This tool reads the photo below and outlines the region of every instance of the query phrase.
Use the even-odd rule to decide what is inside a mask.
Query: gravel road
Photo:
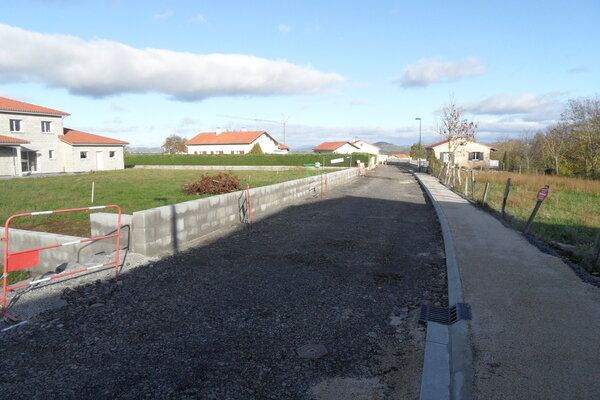
[[[98,282],[63,291],[65,306],[40,315],[27,324],[0,335],[0,397],[15,399],[59,398],[74,399],[316,399],[418,399],[425,333],[417,324],[419,307],[423,302],[447,302],[443,245],[436,217],[413,177],[393,166],[384,166],[349,184],[331,190],[328,200],[308,199],[262,221],[205,246],[138,267],[124,274],[119,282]]]

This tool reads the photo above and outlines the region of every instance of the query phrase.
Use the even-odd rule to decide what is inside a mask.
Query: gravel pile
[[[434,214],[411,176],[387,166],[353,183],[331,191],[329,200],[311,199],[206,246],[144,265],[125,273],[119,281],[99,281],[64,290],[61,297],[68,305],[39,315],[28,324],[5,333],[0,339],[1,368],[0,389],[1,398],[188,399],[377,399],[418,398],[425,332],[417,324],[419,308],[423,302],[446,304],[443,244]]]

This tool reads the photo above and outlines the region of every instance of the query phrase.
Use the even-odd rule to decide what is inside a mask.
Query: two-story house
[[[463,140],[455,146],[450,145],[447,139],[443,141],[426,147],[426,150],[434,152],[436,157],[443,163],[451,163],[451,151],[454,150],[454,165],[470,169],[477,168],[492,168],[497,166],[494,160],[490,160],[490,153],[497,150],[491,146],[470,140]]]
[[[99,170],[124,169],[123,148],[128,142],[65,128],[62,121],[71,114],[65,112],[10,99],[0,96],[0,175],[17,176],[47,173],[80,172]]]

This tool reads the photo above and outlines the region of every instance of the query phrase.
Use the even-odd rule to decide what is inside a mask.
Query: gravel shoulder
[[[28,324],[5,333],[0,340],[1,361],[0,394],[4,398],[82,398],[163,399],[176,398],[229,399],[418,399],[425,333],[417,325],[419,306],[424,302],[447,302],[443,244],[435,214],[412,176],[392,166],[384,166],[353,182],[331,190],[328,200],[310,198],[279,213],[204,246],[137,267],[123,274],[118,285],[113,281],[99,281],[62,290],[61,297],[67,304],[34,317]],[[305,358],[304,350],[318,349]]]

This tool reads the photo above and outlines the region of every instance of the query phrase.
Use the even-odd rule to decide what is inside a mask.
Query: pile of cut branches
[[[183,185],[183,189],[185,193],[190,194],[202,195],[205,194],[221,194],[230,192],[240,190],[241,186],[238,178],[228,173],[220,173],[213,176],[206,174],[201,176],[200,180]]]

